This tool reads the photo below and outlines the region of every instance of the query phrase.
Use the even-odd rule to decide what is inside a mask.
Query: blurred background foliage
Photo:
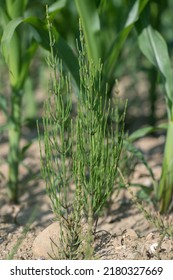
[[[75,0],[61,0],[57,1],[51,0],[47,0],[39,1],[30,0],[28,1],[19,1],[22,2],[26,2],[26,7],[22,16],[26,17],[31,16],[35,16],[44,21],[45,19],[45,4],[49,5],[49,11],[53,10],[50,16],[51,16],[54,27],[75,53],[77,52],[76,45],[76,41],[79,37],[79,15],[75,4]],[[128,16],[129,12],[135,1],[127,0],[113,0],[109,1],[103,0],[95,0],[99,17],[101,33],[100,37],[100,49],[102,61],[105,61],[107,52],[109,51],[110,46],[123,28]],[[136,29],[134,28],[131,32],[125,44],[120,53],[113,76],[113,82],[116,78],[120,79],[124,76],[130,73],[132,80],[136,72],[141,71],[145,72],[148,77],[151,87],[149,98],[150,98],[153,106],[157,98],[157,96],[152,96],[154,91],[157,90],[153,84],[156,79],[153,67],[141,53],[138,46]],[[154,0],[150,1],[150,21],[153,27],[159,31],[166,40],[169,50],[170,56],[172,57],[173,44],[172,29],[172,12],[173,4],[171,0]],[[45,53],[40,47],[34,58],[34,62],[36,67],[32,67],[30,73],[31,77],[27,77],[32,80],[27,84],[28,90],[25,91],[25,95],[31,88],[31,82],[36,85],[42,68],[46,67],[44,63]],[[25,23],[25,28],[24,37],[28,38],[28,35],[33,36],[32,32],[35,32],[32,27]],[[2,38],[4,21],[2,15],[0,18],[0,38]],[[1,0],[0,5],[0,15],[2,8],[3,10],[7,1]],[[1,53],[1,73],[5,68]],[[37,75],[31,75],[34,71],[38,72]],[[30,90],[29,96],[31,96],[34,90]],[[152,106],[151,114],[153,114],[153,108]],[[32,29],[31,34],[28,29]],[[1,83],[3,83],[2,76],[1,77]],[[56,4],[58,8],[57,12],[56,8]],[[63,8],[59,10],[59,6]],[[154,120],[151,119],[152,124]],[[30,100],[32,103],[32,98]],[[29,107],[29,102],[27,102]]]

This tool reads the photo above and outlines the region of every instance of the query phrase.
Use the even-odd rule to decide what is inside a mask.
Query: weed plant
[[[147,210],[146,210],[144,205],[143,205],[142,201],[138,199],[131,189],[130,186],[123,175],[119,167],[118,169],[118,173],[119,173],[125,187],[130,194],[133,202],[134,204],[139,210],[143,215],[146,220],[153,226],[157,229],[162,237],[162,241],[165,236],[171,237],[169,238],[173,239],[173,233],[172,224],[166,221],[166,223],[159,213],[151,213]]]
[[[94,235],[93,233],[94,225],[107,201],[108,201],[113,191],[117,172],[117,168],[123,143],[123,125],[117,136],[113,125],[117,120],[113,120],[116,108],[112,108],[110,100],[107,98],[103,99],[101,90],[102,74],[102,66],[100,60],[96,65],[92,60],[87,57],[86,47],[83,34],[80,27],[80,42],[77,44],[78,48],[78,59],[79,65],[80,87],[78,98],[78,104],[75,118],[72,113],[72,87],[70,76],[64,73],[62,63],[54,54],[54,46],[55,42],[51,30],[51,24],[47,15],[50,43],[50,56],[48,62],[51,72],[49,98],[45,101],[43,121],[44,133],[44,144],[42,148],[40,136],[40,146],[42,173],[45,181],[48,195],[50,199],[53,211],[60,224],[60,245],[57,244],[57,252],[53,254],[53,258],[68,259],[92,259],[94,256]],[[125,113],[123,113],[122,122],[124,125],[124,119]],[[108,116],[110,121],[108,126]],[[105,92],[107,87],[105,84]]]

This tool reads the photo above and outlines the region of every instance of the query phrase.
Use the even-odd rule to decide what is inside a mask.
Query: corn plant
[[[148,59],[156,68],[162,76],[165,91],[165,97],[167,109],[168,117],[167,133],[164,154],[163,164],[162,168],[162,172],[159,184],[156,188],[156,195],[160,203],[160,211],[165,212],[168,210],[171,203],[173,192],[173,150],[172,146],[173,128],[173,75],[170,57],[169,57],[167,44],[164,39],[161,35],[157,30],[153,29],[149,22],[143,27],[143,25],[137,28],[140,33],[138,37],[139,42],[139,46],[141,50]]]
[[[9,71],[9,76],[11,88],[11,114],[10,119],[8,124],[9,146],[9,154],[8,159],[9,169],[9,173],[8,192],[10,200],[17,202],[18,192],[18,170],[20,154],[20,150],[19,145],[21,134],[21,114],[22,98],[23,92],[22,94],[23,85],[28,73],[28,69],[31,59],[35,52],[37,47],[34,43],[30,45],[30,49],[28,48],[27,56],[23,59],[22,48],[27,46],[21,46],[21,40],[22,36],[19,35],[19,32],[15,31],[13,37],[10,42],[5,42],[9,38],[5,38],[6,34],[5,32],[3,36],[1,42],[4,56],[8,65]],[[7,1],[3,3],[4,9],[1,8],[1,15],[3,15],[4,23],[4,30],[9,22],[15,18],[22,15],[25,9],[26,1],[12,1]],[[13,27],[8,25],[8,28]]]
[[[102,68],[100,61],[96,64],[87,56],[86,48],[82,31],[80,29],[80,41],[78,45],[78,56],[79,66],[80,88],[78,95],[78,105],[76,116],[72,117],[72,88],[69,75],[65,75],[62,69],[62,63],[55,56],[53,47],[55,43],[52,35],[50,22],[48,16],[48,25],[50,40],[51,55],[48,60],[51,70],[52,75],[50,81],[50,93],[48,98],[45,102],[43,122],[44,132],[44,145],[42,146],[40,136],[40,146],[42,173],[46,183],[47,192],[50,198],[53,211],[60,222],[61,228],[60,245],[58,255],[59,258],[75,259],[80,257],[89,259],[93,257],[93,225],[99,215],[101,210],[112,194],[117,172],[117,168],[123,143],[123,132],[124,116],[123,114],[122,127],[117,136],[113,126],[113,120],[108,126],[108,116],[115,117],[115,108],[111,110],[111,104],[109,99],[103,99],[101,90]],[[84,222],[86,225],[86,232],[83,230]],[[85,240],[85,245],[82,246],[82,240]],[[105,94],[107,94],[107,88],[105,84]],[[73,183],[74,191],[70,190]]]
[[[7,124],[2,128],[8,130],[9,147],[8,162],[9,167],[8,186],[8,191],[9,199],[13,202],[18,202],[19,166],[19,165],[22,154],[29,146],[28,144],[21,150],[20,145],[22,122],[22,101],[24,93],[23,90],[25,82],[28,76],[29,67],[32,60],[39,45],[39,44],[48,49],[49,43],[47,33],[45,29],[45,22],[38,18],[33,16],[32,3],[27,0],[6,0],[2,0],[0,8],[0,40],[2,53],[5,59],[9,72],[9,80],[11,88],[10,105],[10,114],[5,102],[5,98],[2,94],[0,98],[0,106],[7,118]],[[65,1],[57,2],[50,6],[51,13],[56,13],[65,5]],[[42,5],[41,1],[37,4]]]

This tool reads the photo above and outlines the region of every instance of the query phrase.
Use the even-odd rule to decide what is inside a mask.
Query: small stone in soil
[[[57,246],[59,246],[59,239],[60,231],[60,227],[58,222],[55,222],[42,231],[35,239],[33,243],[33,247],[32,248],[33,254],[36,259],[44,258],[45,259],[51,259],[50,255],[51,256],[55,257],[54,256],[58,249],[57,250]],[[51,241],[52,239],[53,241],[53,242]]]

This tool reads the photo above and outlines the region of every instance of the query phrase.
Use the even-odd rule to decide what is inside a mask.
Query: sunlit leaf
[[[61,0],[57,1],[51,5],[49,6],[48,11],[49,13],[56,12],[60,10],[66,6],[67,0]]]
[[[23,15],[25,9],[28,2],[28,0],[6,0],[6,6],[8,14],[11,18],[12,19],[17,18],[15,17],[19,17]]]
[[[33,31],[34,40],[35,38],[36,42],[43,46],[45,49],[49,50],[50,48],[49,37],[47,29],[45,22],[35,17],[29,17],[27,18],[17,18],[9,22],[9,23],[4,30],[4,31],[2,39],[2,49],[5,59],[6,57],[7,64],[10,55],[11,47],[10,49],[11,41],[12,39],[15,31],[19,25],[25,22],[32,26],[33,29],[34,27],[35,33]],[[78,64],[77,59],[73,52],[69,46],[66,42],[58,33],[55,29],[52,30],[55,40],[55,42],[57,42],[54,47],[55,47],[55,51],[58,52],[59,57],[61,58],[68,69],[72,75],[78,87],[79,87],[79,81]],[[24,63],[23,68],[23,69],[27,67],[27,61],[29,64],[29,59],[31,55],[34,50],[33,48],[36,48],[36,45],[32,45],[29,49],[26,50],[26,59],[22,62]],[[23,71],[23,75],[25,73],[24,69]]]
[[[122,30],[115,39],[112,44],[106,56],[107,58],[104,67],[104,76],[105,74],[107,80],[111,79],[112,76],[114,71],[115,71],[117,63],[117,60],[124,44],[129,34],[133,28],[135,23],[139,18],[140,15],[145,7],[149,1],[150,0],[137,0],[133,5],[129,13],[127,21],[126,21],[123,29]]]
[[[139,46],[141,50],[148,59],[161,73],[164,78],[166,91],[169,102],[171,102],[171,106],[172,108],[173,100],[173,72],[172,70],[170,58],[168,53],[168,49],[165,41],[161,34],[155,30],[149,25],[150,26],[148,26],[142,30],[141,34],[138,36]]]

